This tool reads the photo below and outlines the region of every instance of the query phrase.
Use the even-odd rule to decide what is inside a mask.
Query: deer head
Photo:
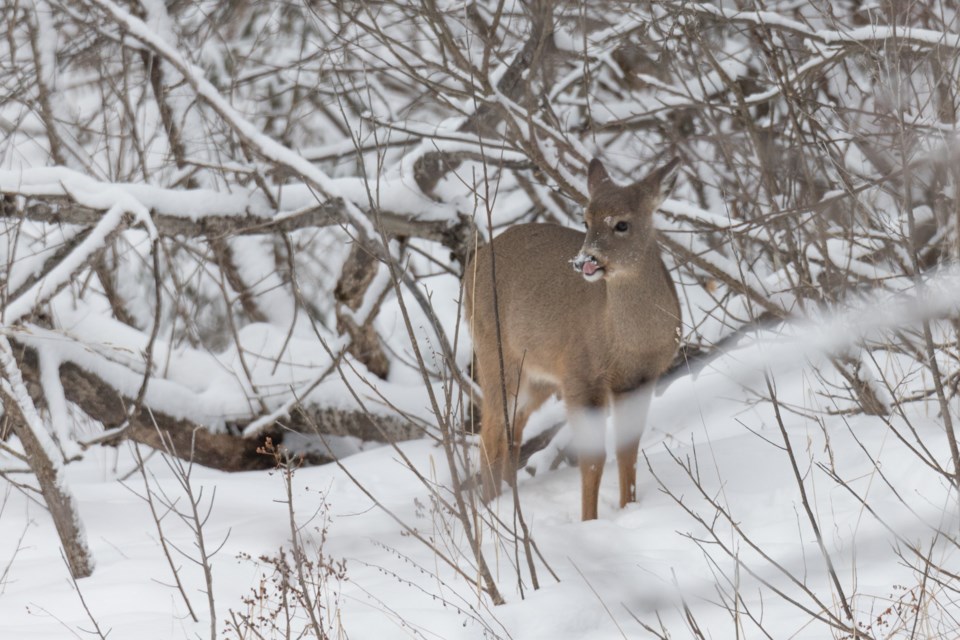
[[[600,161],[594,158],[589,165],[588,178],[589,201],[584,218],[586,236],[580,252],[572,261],[574,267],[589,283],[603,279],[636,274],[644,263],[644,257],[655,248],[655,235],[652,215],[672,190],[680,163],[679,158],[675,158],[635,183],[625,186],[615,184]]]

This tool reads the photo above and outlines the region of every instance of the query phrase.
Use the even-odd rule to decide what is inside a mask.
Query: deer
[[[636,471],[639,443],[645,427],[655,381],[669,368],[679,347],[681,311],[675,285],[663,261],[652,217],[672,189],[681,163],[677,157],[630,185],[616,185],[598,158],[589,163],[587,181],[589,199],[584,212],[585,232],[552,223],[529,223],[513,226],[478,248],[464,272],[464,303],[475,355],[475,374],[481,391],[480,476],[482,499],[487,503],[499,495],[503,479],[515,483],[523,430],[531,414],[553,395],[560,394],[571,427],[581,478],[581,516],[583,520],[597,519],[600,482],[606,459],[606,417],[612,411],[618,464],[620,508],[636,500]]]

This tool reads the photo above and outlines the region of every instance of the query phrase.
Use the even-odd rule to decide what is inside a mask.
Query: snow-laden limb
[[[227,422],[244,422],[252,417],[251,400],[255,395],[239,364],[236,346],[221,354],[214,354],[197,349],[179,348],[158,337],[154,349],[156,362],[170,361],[164,372],[152,372],[144,399],[145,406],[175,418],[200,423],[215,432],[223,431]],[[65,330],[53,331],[32,325],[9,333],[18,342],[40,351],[52,350],[61,362],[73,364],[97,376],[124,398],[136,398],[144,375],[143,354],[149,339],[148,335],[115,320],[104,318],[79,301],[76,311],[64,305],[54,305],[54,315]],[[263,390],[269,405],[276,401],[277,387],[288,375],[295,379],[297,369],[306,371],[328,359],[314,349],[296,349],[302,346],[298,341],[289,352],[298,356],[296,362],[288,361],[277,376],[270,376],[268,364],[274,354],[266,348],[278,350],[284,336],[278,331],[265,333],[254,326],[240,331],[241,348],[250,350],[255,385]]]
[[[637,74],[634,78],[647,84],[650,90],[630,94],[629,99],[621,102],[609,102],[594,108],[599,112],[595,115],[597,124],[601,126],[612,126],[647,117],[666,120],[672,113],[685,108],[699,108],[714,96],[726,92],[730,85],[740,79],[748,76],[750,70],[748,64],[731,56],[731,58],[717,62],[718,68],[709,70],[694,76],[681,78],[671,84],[646,74]],[[727,104],[719,104],[716,108],[729,108]],[[603,117],[599,117],[601,109]]]
[[[946,47],[960,50],[960,34],[951,32],[904,26],[878,25],[874,24],[843,30],[816,29],[806,24],[772,11],[742,11],[730,10],[713,4],[693,2],[682,4],[684,10],[707,14],[733,22],[739,22],[757,26],[764,26],[791,32],[811,40],[827,44],[864,44],[894,40],[907,45],[927,47]]]
[[[914,46],[933,47],[946,47],[954,49],[960,49],[960,34],[944,31],[939,31],[919,28],[878,25],[868,25],[844,31],[817,31],[815,36],[827,44],[844,43],[865,43],[895,41]]]
[[[19,198],[22,204],[17,207],[0,207],[0,216],[56,224],[95,225],[102,221],[105,211],[115,204],[150,213],[148,225],[160,236],[213,237],[295,231],[306,228],[318,228],[348,223],[345,201],[340,197],[317,202],[316,194],[303,184],[287,185],[276,194],[281,209],[274,209],[260,191],[235,186],[228,192],[206,189],[174,189],[139,183],[122,183],[101,181],[65,167],[35,167],[16,170],[0,170],[0,194]],[[441,206],[414,193],[400,175],[386,177],[380,181],[378,197],[386,207],[377,211],[377,221],[388,235],[414,237],[439,242],[456,251],[466,242],[467,232],[451,207]],[[361,179],[349,177],[335,180],[341,190],[353,199],[367,199]]]
[[[25,386],[10,343],[5,336],[0,335],[0,365],[3,371],[4,381],[3,390],[8,399],[16,403],[25,425],[35,433],[35,437],[45,456],[50,459],[52,465],[59,470],[61,465],[56,461],[62,458],[62,454],[54,441],[50,436]]]
[[[49,414],[49,421],[63,455],[69,459],[77,456],[80,452],[75,440],[69,415],[67,402],[59,374],[60,362],[54,350],[40,350],[39,357],[40,380],[43,391],[43,395]]]
[[[377,139],[370,143],[360,144],[355,139],[345,138],[335,142],[301,149],[301,155],[312,162],[317,162],[351,156],[358,152],[366,152],[393,146],[405,146],[419,141],[421,136],[415,133],[401,135],[391,135],[387,140],[383,141]]]
[[[488,160],[509,165],[529,165],[529,158],[521,152],[511,149],[505,145],[505,140],[492,137],[483,137],[482,134],[464,132],[463,125],[470,120],[462,117],[449,119],[432,127],[416,123],[376,121],[375,124],[402,134],[402,144],[412,144],[428,140],[430,150],[453,154],[460,153],[473,157],[483,157],[490,156]],[[313,158],[320,154],[323,150],[308,149],[303,152],[304,157]],[[351,143],[349,149],[353,154],[356,150],[356,142],[346,141]],[[383,145],[397,143],[392,138]],[[495,154],[491,153],[490,149],[496,150]]]
[[[14,170],[0,169],[0,193],[45,201],[55,198],[62,198],[93,211],[103,211],[114,205],[120,205],[132,211],[151,212],[163,216],[195,221],[211,216],[236,217],[245,215],[266,218],[270,213],[269,203],[263,195],[238,186],[226,193],[211,189],[169,189],[142,183],[126,183],[102,181],[67,167],[53,166],[49,167],[26,167]]]
[[[699,2],[683,3],[684,10],[707,14],[711,16],[735,22],[743,22],[753,25],[774,27],[790,31],[806,37],[814,37],[815,30],[807,24],[787,17],[772,11],[738,11],[725,9],[714,4]]]
[[[86,265],[92,257],[106,245],[111,235],[118,231],[124,223],[124,218],[128,211],[123,205],[115,204],[106,213],[87,236],[78,246],[38,281],[16,298],[10,301],[4,309],[2,315],[3,322],[8,325],[15,324],[29,314],[38,306],[48,301],[69,283],[77,272]],[[148,213],[140,207],[138,218],[148,218]]]
[[[15,170],[0,170],[0,194],[18,196],[42,196],[63,197],[89,208],[107,211],[120,208],[121,213],[129,213],[147,230],[151,238],[156,237],[156,230],[150,217],[150,207],[143,199],[151,193],[151,189],[142,185],[125,187],[121,185],[102,182],[65,167],[44,167]],[[182,205],[188,204],[183,200]]]
[[[256,452],[263,443],[262,439],[243,439],[224,433],[217,433],[189,419],[180,419],[169,415],[160,408],[141,406],[138,414],[130,415],[130,407],[135,405],[134,396],[136,392],[127,393],[114,387],[100,376],[105,369],[94,372],[86,370],[74,363],[63,350],[57,350],[53,356],[40,355],[37,348],[23,341],[24,332],[14,332],[11,337],[23,357],[21,368],[25,377],[34,382],[40,378],[39,361],[46,357],[59,357],[62,362],[58,372],[65,398],[85,413],[109,427],[124,425],[122,429],[110,429],[93,442],[116,442],[123,438],[172,453],[183,458],[208,467],[234,471],[272,467],[273,463]],[[31,446],[31,434],[19,435],[25,449]],[[141,377],[127,368],[126,375],[132,382]],[[63,346],[41,340],[48,349]],[[320,456],[313,456],[315,462],[327,461]],[[55,447],[51,440],[46,445]],[[34,448],[41,450],[39,442]]]
[[[25,386],[10,343],[5,336],[0,335],[0,366],[4,375],[0,385],[3,396],[5,410],[13,417],[12,426],[26,454],[30,466],[37,480],[58,532],[71,574],[76,579],[91,575],[94,565],[86,540],[83,525],[77,513],[73,498],[63,477],[59,450],[47,431]]]
[[[843,52],[839,50],[830,50],[820,55],[814,56],[796,68],[788,70],[785,79],[776,85],[764,90],[744,96],[744,104],[749,105],[761,104],[783,94],[785,89],[793,86],[809,77],[811,73],[835,62],[839,61]]]

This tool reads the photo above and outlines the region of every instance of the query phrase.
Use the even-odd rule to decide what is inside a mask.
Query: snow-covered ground
[[[843,620],[841,590],[869,637],[956,637],[958,610],[951,591],[906,565],[922,566],[911,544],[942,568],[959,567],[956,548],[936,533],[957,531],[957,495],[895,435],[922,442],[942,461],[947,461],[947,440],[933,404],[911,403],[887,425],[882,418],[813,413],[827,406],[811,366],[771,365],[785,428],[836,579],[832,580],[807,514],[772,406],[760,364],[773,349],[759,342],[724,355],[696,377],[679,378],[653,402],[638,482],[639,504],[618,510],[615,464],[610,461],[602,484],[599,521],[579,522],[579,472],[568,466],[522,478],[519,494],[531,533],[559,583],[537,562],[541,589],[532,591],[521,549],[524,589],[517,587],[514,546],[488,530],[483,550],[507,603],[495,607],[393,518],[419,530],[470,573],[469,550],[449,515],[432,510],[428,491],[388,445],[346,458],[342,463],[391,513],[379,508],[335,465],[301,469],[294,474],[294,506],[309,552],[315,556],[322,526],[329,526],[322,551],[329,560],[346,560],[345,580],[329,578],[322,598],[335,638],[594,638],[657,637],[640,623],[676,638],[695,637],[694,624],[705,637],[844,638],[822,621],[824,607]],[[91,615],[109,638],[209,638],[210,612],[193,536],[172,513],[162,521],[183,581],[199,622],[192,621],[175,586],[157,535],[130,450],[95,449],[65,469],[97,564],[93,576],[72,585],[50,517],[36,501],[5,484],[0,528],[0,637],[15,639],[91,637]],[[212,560],[217,630],[225,638],[231,613],[266,612],[270,596],[249,600],[271,568],[257,558],[290,548],[291,535],[282,474],[262,472],[227,474],[195,467],[191,481],[210,514],[203,531],[208,549],[218,549]],[[443,452],[430,440],[402,443],[399,448],[419,470],[442,486],[450,484]],[[152,486],[185,508],[186,497],[170,467],[155,454],[147,463]],[[530,424],[530,432],[563,414],[558,403],[549,403]],[[513,516],[509,496],[493,506],[508,522]]]

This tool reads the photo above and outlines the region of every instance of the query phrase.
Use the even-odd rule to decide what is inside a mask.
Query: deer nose
[[[590,278],[595,276],[602,271],[602,269],[597,262],[592,260],[588,260],[582,265],[581,272],[585,277]]]
[[[581,274],[587,281],[593,282],[604,276],[605,268],[603,258],[595,254],[582,250],[571,260],[574,270]]]
[[[582,274],[584,265],[588,262],[595,262],[594,258],[588,254],[581,251],[572,259],[570,261],[575,271]]]

